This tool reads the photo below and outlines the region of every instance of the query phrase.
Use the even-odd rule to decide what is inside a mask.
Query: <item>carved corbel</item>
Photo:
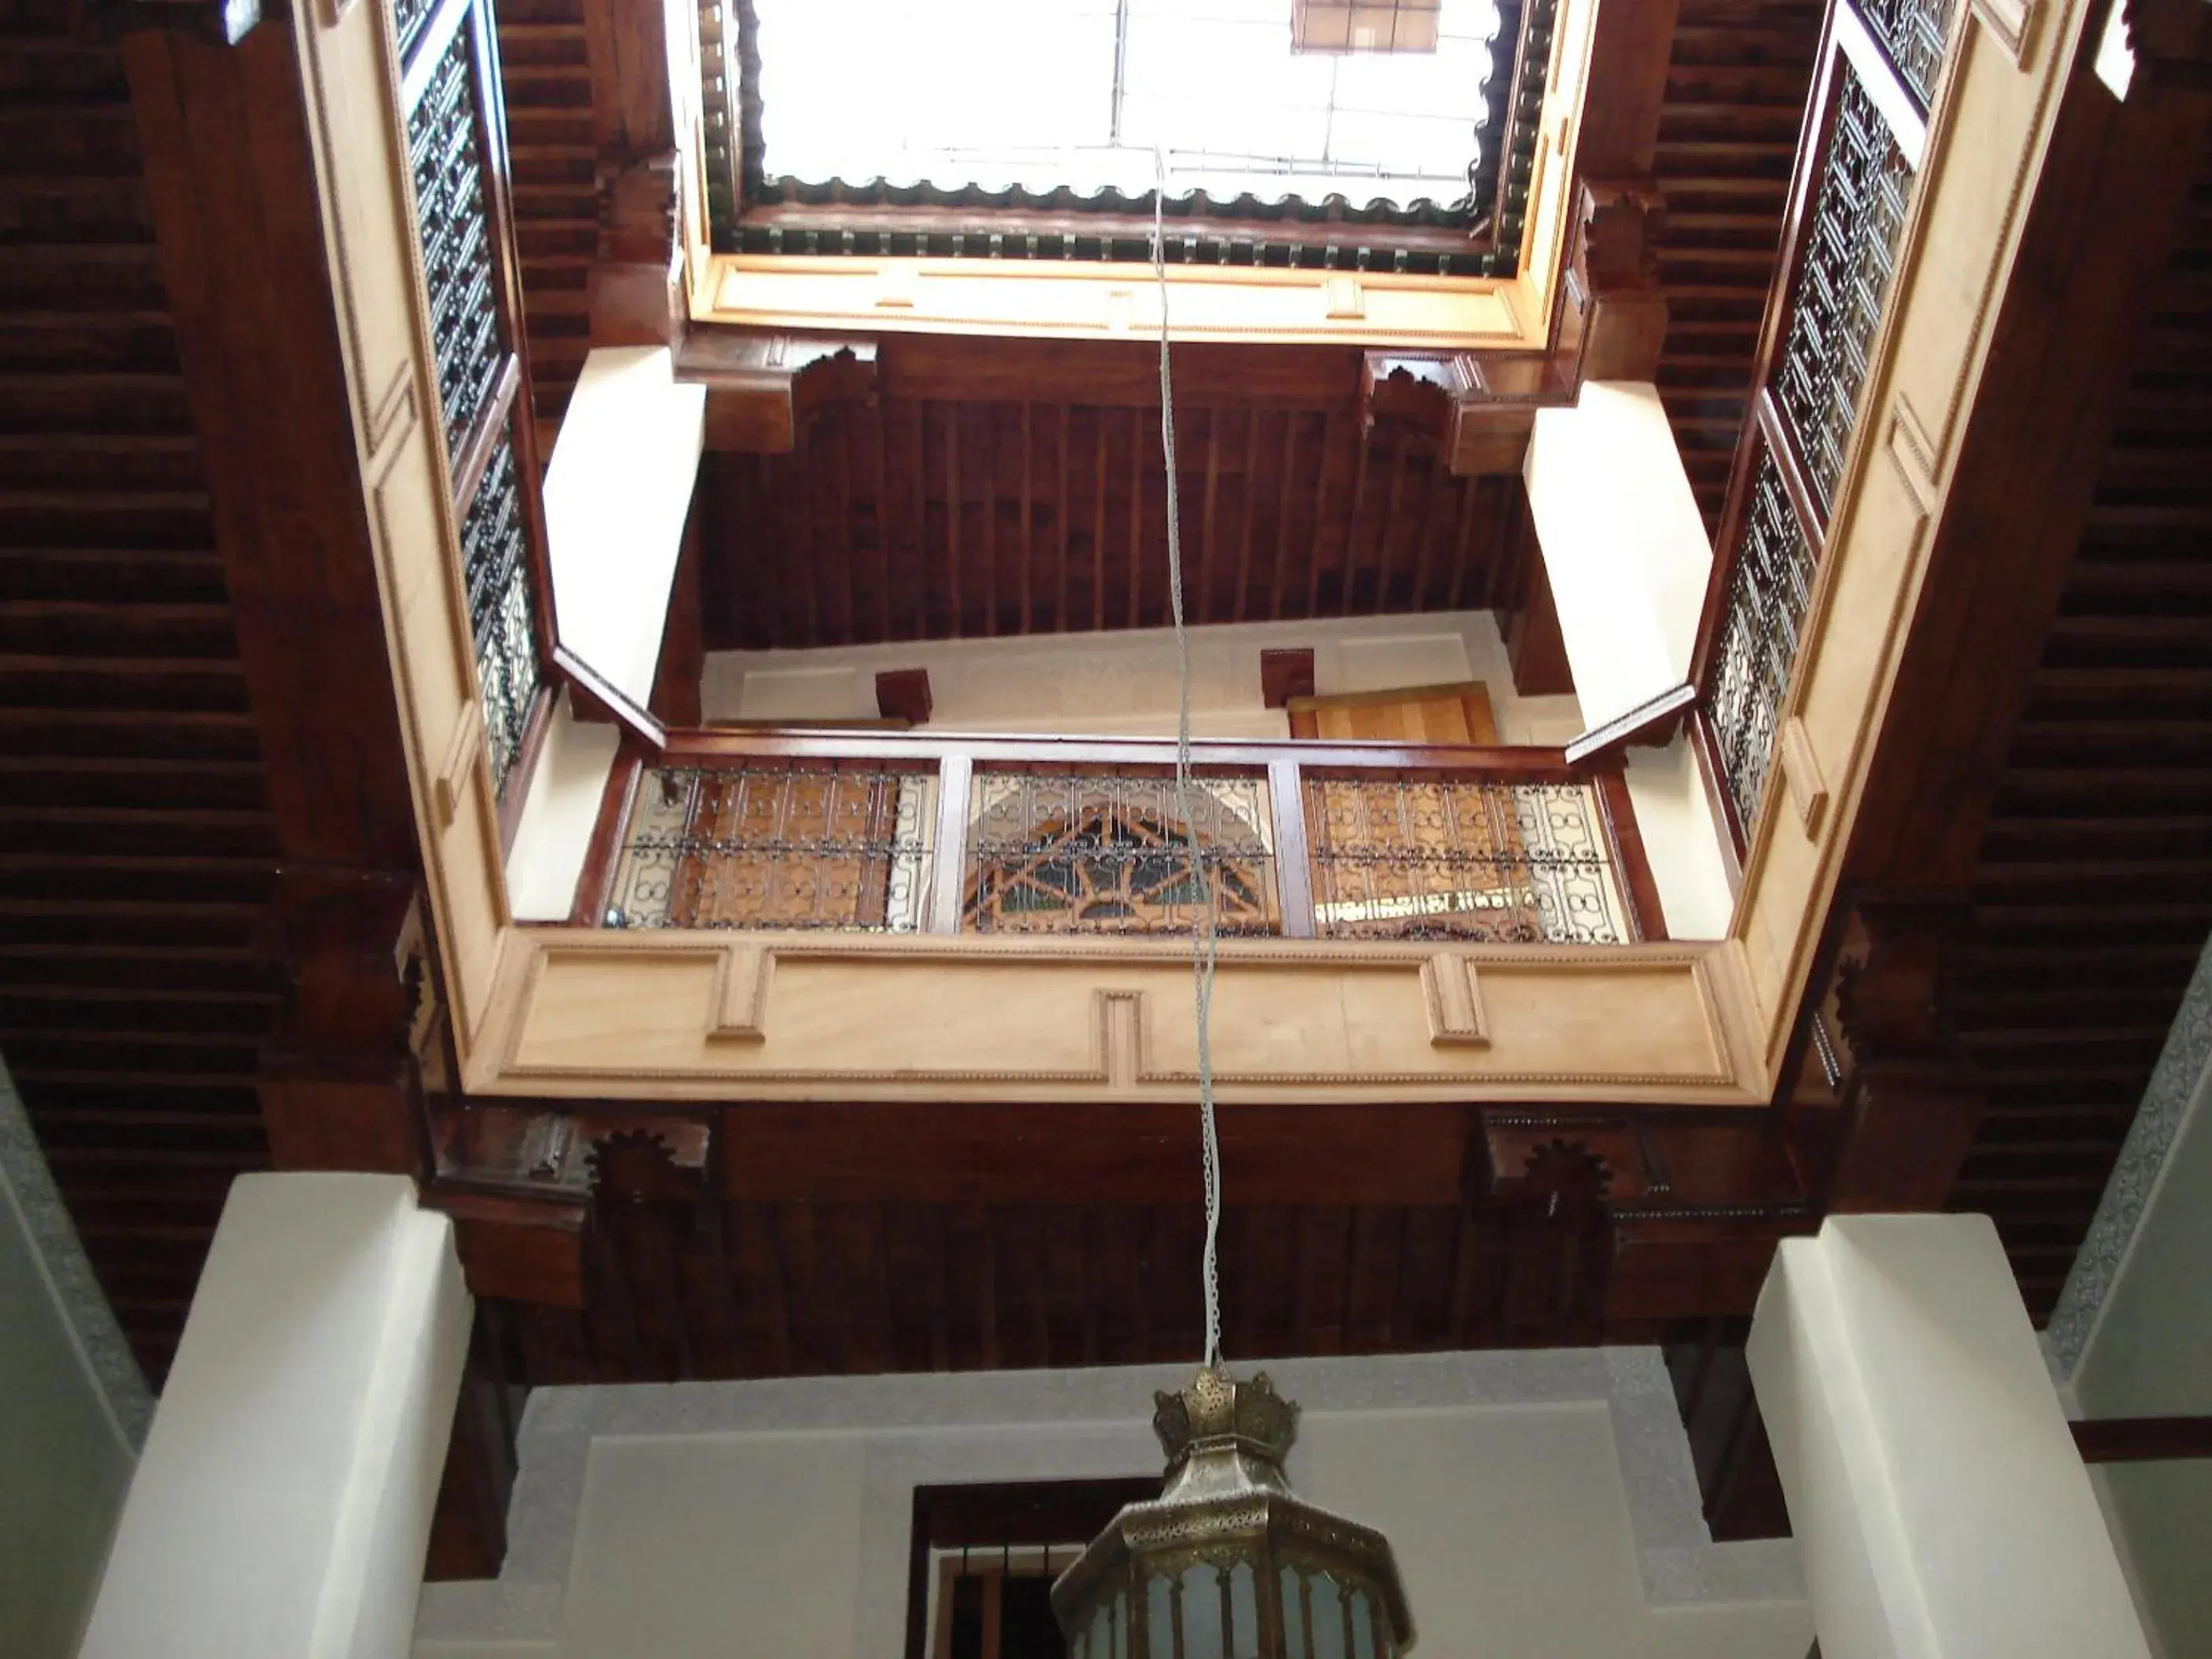
[[[2201,0],[2117,0],[2113,27],[2123,32],[2133,58],[2133,74],[2128,87],[2131,94],[2138,86],[2155,89],[2174,88],[2191,92],[2212,91],[2212,9]]]
[[[1417,433],[1433,444],[1452,473],[1459,477],[1518,474],[1538,407],[1564,400],[1540,358],[1501,355],[1485,356],[1466,352],[1372,351],[1363,358],[1361,411],[1364,428],[1393,427]]]
[[[1573,240],[1560,304],[1557,347],[1565,376],[1577,386],[1583,380],[1650,380],[1655,377],[1668,325],[1668,306],[1660,285],[1656,247],[1665,210],[1664,198],[1647,181],[1583,179],[1578,186]]]
[[[1606,1161],[1581,1140],[1554,1136],[1527,1152],[1518,1177],[1506,1182],[1508,1255],[1513,1265],[1504,1311],[1509,1333],[1543,1332],[1566,1344],[1600,1340],[1613,1255],[1613,1228],[1609,1204],[1613,1175]]]
[[[425,908],[413,878],[360,871],[293,866],[280,871],[276,892],[256,939],[256,951],[282,975],[285,998],[276,1030],[263,1052],[258,1090],[274,1163],[278,1169],[348,1169],[422,1175],[428,1163],[424,1102],[425,1074],[441,1090],[453,1073]]]
[[[661,1135],[648,1127],[617,1130],[593,1141],[586,1153],[593,1206],[602,1216],[613,1208],[646,1206],[690,1209],[705,1198],[707,1182],[703,1162],[688,1168],[678,1162],[677,1152]]]
[[[800,426],[808,416],[835,403],[871,404],[878,396],[877,344],[870,340],[817,338],[703,327],[690,330],[679,346],[677,361],[678,378],[707,386],[706,447],[710,450],[750,453],[784,453],[793,451]]]
[[[1946,1202],[1978,1123],[1987,1086],[1955,1036],[1946,1004],[1947,966],[1969,923],[1964,906],[1949,901],[1860,901],[1852,914],[1834,975],[1833,999],[1840,1050],[1836,1139],[1830,1172],[1828,1208],[1839,1212],[1933,1209]]]
[[[673,344],[679,337],[684,319],[682,169],[679,155],[670,152],[636,160],[617,155],[604,157],[597,173],[599,227],[594,263],[586,280],[590,339],[594,346]]]

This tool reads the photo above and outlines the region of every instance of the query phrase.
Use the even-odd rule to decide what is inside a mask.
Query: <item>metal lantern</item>
[[[1279,1397],[1264,1371],[1241,1383],[1218,1366],[1202,1370],[1181,1394],[1157,1393],[1153,1426],[1169,1461],[1161,1498],[1127,1505],[1052,1587],[1051,1602],[1073,1659],[1395,1659],[1414,1638],[1410,1615],[1389,1542],[1381,1534],[1304,1502],[1291,1492],[1281,1464],[1296,1433],[1297,1406]]]

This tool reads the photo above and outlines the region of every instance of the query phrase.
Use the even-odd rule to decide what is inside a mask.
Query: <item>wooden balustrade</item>
[[[1833,0],[1822,38],[1784,224],[1784,243],[1761,331],[1748,411],[1731,472],[1690,680],[1701,695],[1694,726],[1736,855],[1747,848],[1765,794],[1773,757],[1785,741],[1781,714],[1799,658],[1818,567],[1861,409],[1912,193],[1927,148],[1927,112],[1953,9],[1948,0]]]
[[[658,759],[629,750],[612,772],[571,920],[592,926],[810,927],[891,933],[1182,933],[1194,925],[1182,823],[1171,788],[1176,745],[1166,739],[699,731],[672,733]],[[1621,944],[1666,938],[1656,890],[1618,757],[1576,767],[1558,749],[1263,741],[1192,744],[1200,856],[1217,927],[1224,934]],[[717,874],[742,866],[743,903],[717,904],[697,895]]]

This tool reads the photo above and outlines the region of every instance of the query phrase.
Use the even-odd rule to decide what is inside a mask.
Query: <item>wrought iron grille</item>
[[[1814,205],[1773,393],[1824,509],[1830,503],[1852,434],[1872,343],[1881,316],[1914,175],[1887,125],[1846,60],[1839,64],[1836,113]]]
[[[409,144],[441,396],[449,452],[457,458],[495,388],[503,356],[493,273],[493,232],[487,216],[471,39],[474,21],[465,21],[442,55],[408,122]]]
[[[1735,560],[1725,611],[1709,673],[1706,706],[1720,764],[1739,823],[1747,836],[1756,819],[1773,744],[1778,710],[1792,672],[1813,580],[1814,559],[1771,453],[1763,453],[1753,483]]]
[[[1632,937],[1600,805],[1591,786],[1574,783],[1523,784],[1410,775],[1372,778],[1306,778],[1306,811],[1316,934],[1324,938],[1456,939],[1487,942],[1625,943]]]
[[[540,681],[526,532],[509,428],[501,434],[461,527],[464,573],[483,706],[487,745],[495,784],[502,787],[519,752]]]
[[[1956,0],[1856,0],[1856,9],[1924,111],[1929,106],[1941,70]]]
[[[932,865],[934,781],[931,775],[877,763],[781,763],[764,759],[739,767],[654,769],[644,773],[627,831],[604,925],[617,927],[811,929],[907,933],[921,928]]]
[[[1207,776],[1194,781],[1191,804],[1200,849],[1195,873],[1172,776],[1099,773],[979,773],[974,777],[963,926],[973,932],[1188,933],[1203,909],[1210,908],[1219,935],[1269,935],[1281,931],[1268,797],[1264,780],[1249,776]]]
[[[411,59],[421,32],[437,9],[435,0],[392,0],[392,15],[396,35],[400,46],[403,60]]]

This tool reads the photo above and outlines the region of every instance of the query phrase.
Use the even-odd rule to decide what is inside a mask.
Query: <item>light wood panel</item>
[[[787,934],[611,933],[568,937],[534,930],[513,935],[503,961],[499,1024],[470,1062],[472,1091],[704,1100],[738,1089],[760,1098],[805,1098],[830,1089],[851,1098],[1129,1100],[1185,1098],[1196,1071],[1187,950],[1167,940],[836,939]],[[1764,1076],[1746,1066],[1735,946],[1399,946],[1285,941],[1224,941],[1214,997],[1214,1063],[1225,1099],[1617,1099],[1741,1105],[1765,1099]]]
[[[1468,744],[1487,746],[1497,744],[1495,718],[1486,687],[1480,681],[1390,691],[1291,698],[1286,705],[1293,738],[1415,744]]]

